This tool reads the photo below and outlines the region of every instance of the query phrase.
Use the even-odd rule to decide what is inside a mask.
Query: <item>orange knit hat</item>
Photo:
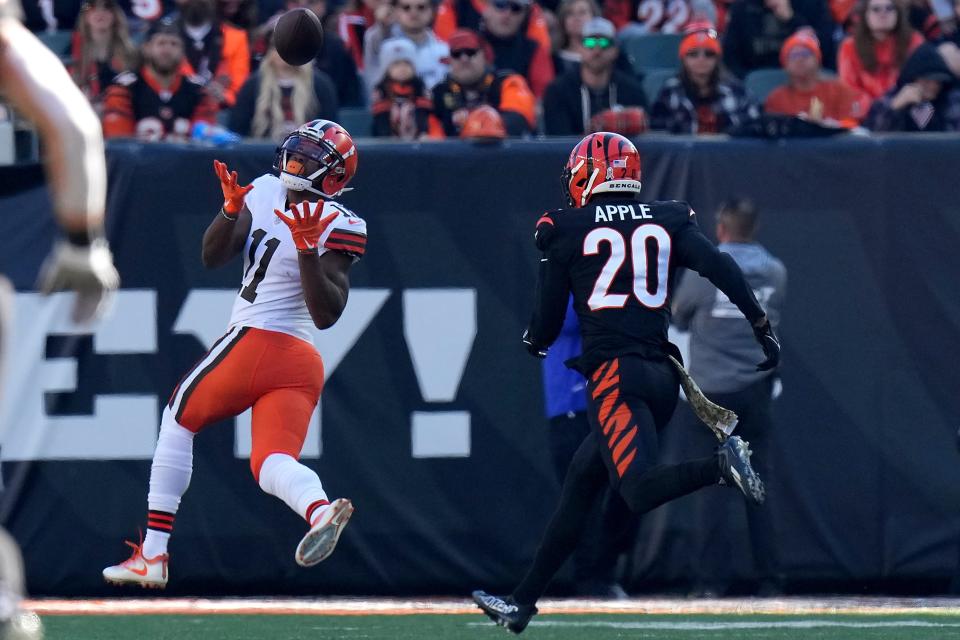
[[[780,52],[780,65],[785,68],[790,51],[795,47],[799,46],[804,47],[811,51],[817,59],[818,63],[822,63],[822,55],[818,39],[812,29],[804,28],[799,30],[785,40]]]
[[[694,22],[689,25],[684,30],[685,35],[681,41],[679,49],[679,54],[681,58],[685,57],[688,52],[695,49],[704,49],[712,51],[719,56],[722,50],[720,41],[717,33],[712,24],[704,21],[705,22]]]

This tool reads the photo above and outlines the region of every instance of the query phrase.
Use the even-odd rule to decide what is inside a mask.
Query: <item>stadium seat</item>
[[[746,88],[751,95],[762,104],[772,90],[787,81],[787,76],[785,71],[780,68],[770,68],[766,69],[759,69],[749,72],[744,81]]]
[[[72,35],[72,31],[56,31],[52,32],[40,32],[35,35],[45,46],[62,59],[70,56],[70,46]]]
[[[644,92],[646,96],[648,107],[653,105],[657,98],[661,89],[666,81],[677,74],[677,69],[671,68],[659,68],[655,69],[650,69],[646,71],[642,81]]]
[[[649,69],[663,69],[668,68],[678,70],[680,63],[678,54],[681,36],[677,34],[648,34],[640,36],[628,36],[621,41],[620,46],[630,61],[635,72],[639,72]]]
[[[367,107],[340,108],[337,122],[344,127],[353,137],[370,137],[372,133],[372,115]]]

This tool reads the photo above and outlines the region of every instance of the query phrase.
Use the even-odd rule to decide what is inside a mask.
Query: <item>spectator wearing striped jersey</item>
[[[217,104],[204,90],[201,81],[182,73],[183,41],[176,25],[168,18],[154,23],[142,48],[144,63],[137,72],[125,72],[117,76],[105,92],[104,111],[102,120],[104,137],[134,137],[146,141],[181,141],[189,138],[193,124],[198,121],[216,122]]]
[[[509,136],[519,136],[531,133],[536,126],[536,99],[523,77],[515,72],[495,71],[488,66],[487,44],[476,32],[466,29],[457,30],[450,38],[451,64],[447,78],[433,89],[433,104],[434,112],[444,136],[455,137],[459,135],[468,114],[479,105],[487,104],[495,108],[501,114]]]

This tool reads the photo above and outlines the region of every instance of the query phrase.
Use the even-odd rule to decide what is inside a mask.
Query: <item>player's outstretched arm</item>
[[[339,251],[327,251],[321,256],[318,250],[321,236],[340,214],[338,210],[321,218],[325,203],[321,201],[316,203],[305,202],[291,205],[289,212],[275,211],[275,215],[288,226],[298,252],[298,260],[305,301],[314,324],[319,329],[329,328],[339,319],[346,305],[349,291],[349,269],[353,263],[353,257]]]
[[[536,357],[545,357],[547,348],[555,341],[562,329],[570,293],[568,276],[566,271],[562,266],[558,265],[544,253],[541,257],[535,299],[535,308],[529,325],[522,338],[524,344],[529,352]]]
[[[779,364],[780,346],[767,317],[738,265],[729,255],[718,250],[699,230],[695,225],[691,225],[686,232],[679,235],[675,246],[679,253],[682,265],[694,270],[709,280],[733,302],[749,321],[766,357],[764,361],[757,366],[758,370],[771,370]]]
[[[253,189],[252,185],[242,186],[238,185],[238,176],[236,172],[230,172],[224,163],[214,159],[214,170],[220,182],[224,198],[223,207],[214,218],[204,233],[202,247],[202,260],[205,267],[214,268],[224,265],[242,251],[252,224],[252,215],[244,203],[246,195]]]

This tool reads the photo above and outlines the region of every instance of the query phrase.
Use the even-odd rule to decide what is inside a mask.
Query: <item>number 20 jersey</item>
[[[274,210],[287,211],[286,190],[277,177],[268,174],[257,178],[253,183],[254,188],[246,195],[245,204],[252,216],[252,226],[245,245],[242,283],[233,307],[229,328],[239,325],[287,333],[310,342],[314,325],[305,302],[301,282],[297,250],[289,228],[275,215]],[[366,222],[335,201],[326,200],[320,217],[325,217],[335,212],[340,213],[319,239],[319,251],[321,255],[329,251],[339,251],[358,259],[364,255],[366,240]]]
[[[686,202],[670,201],[643,204],[635,199],[595,199],[584,207],[550,211],[539,218],[536,229],[536,244],[553,268],[562,268],[567,275],[583,337],[583,355],[575,366],[585,373],[607,359],[632,353],[647,357],[661,356],[668,342],[667,334],[670,316],[670,300],[677,268],[698,262],[688,254],[715,250],[699,229],[692,209]]]

